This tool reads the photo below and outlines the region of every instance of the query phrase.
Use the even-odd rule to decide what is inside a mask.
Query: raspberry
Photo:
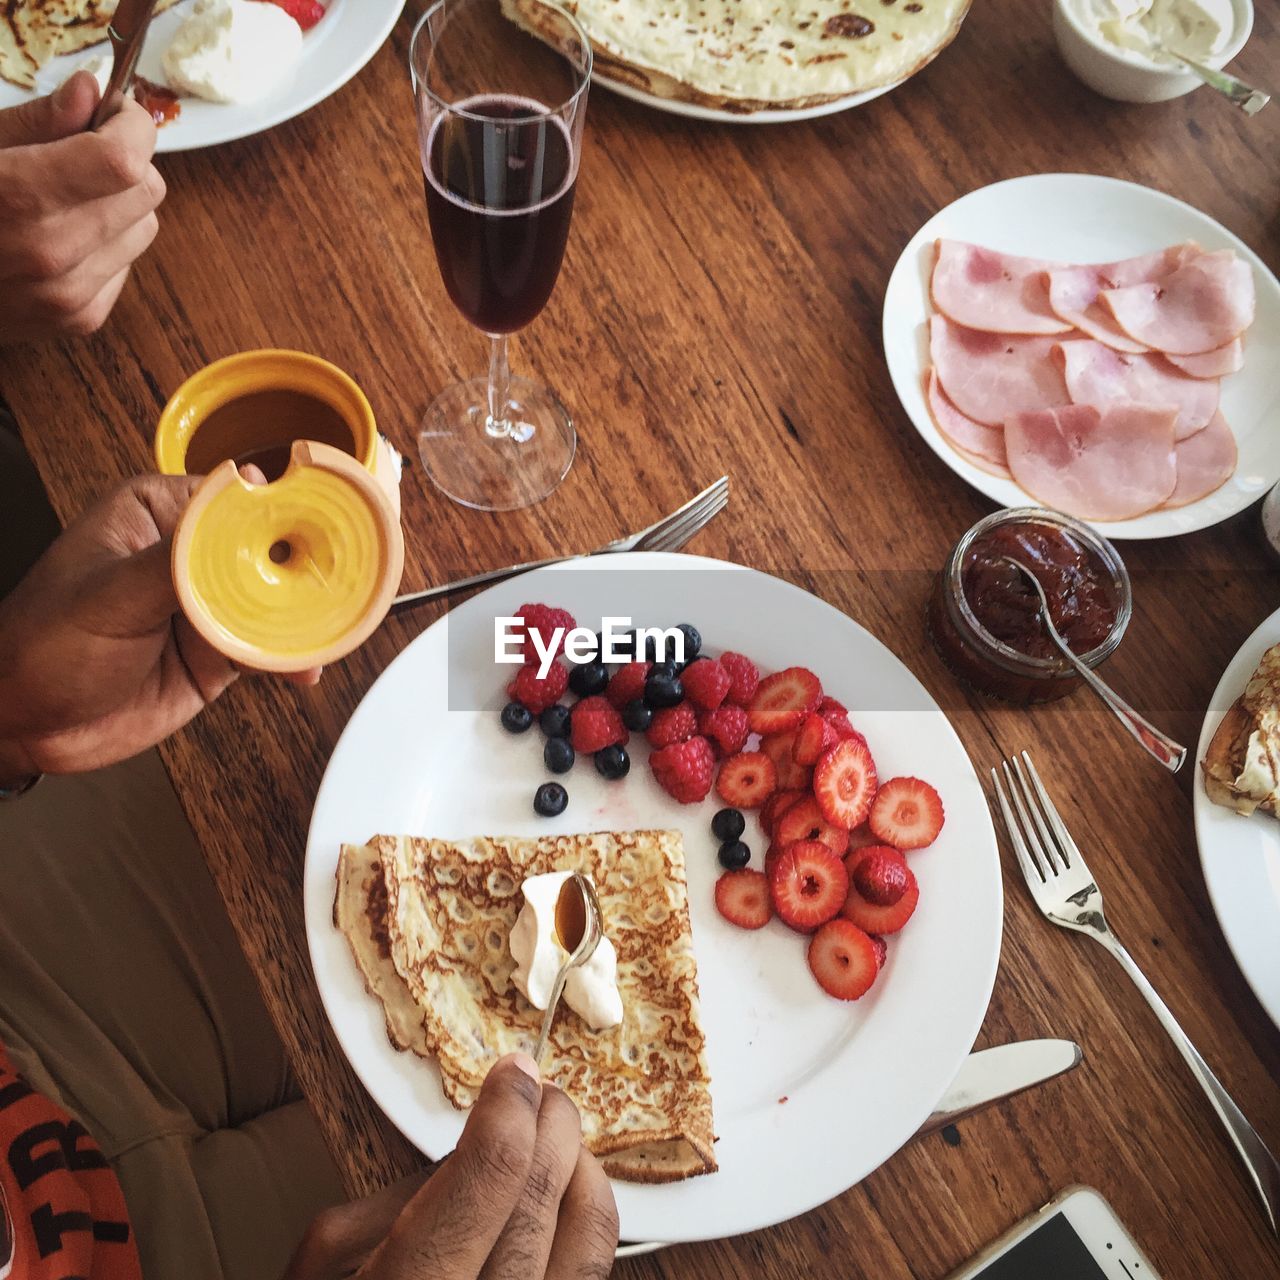
[[[688,740],[698,732],[697,718],[690,702],[684,701],[673,707],[660,709],[654,713],[650,726],[646,733],[646,737],[651,746],[657,749]]]
[[[698,732],[710,739],[723,755],[732,755],[741,751],[745,745],[749,730],[746,712],[743,708],[726,704],[703,714],[699,719]]]
[[[545,679],[538,679],[538,663],[532,662],[522,667],[515,678],[508,684],[506,690],[508,697],[521,704],[536,715],[557,702],[565,693],[568,682],[568,670],[558,659],[550,665]]]
[[[731,676],[716,659],[701,659],[685,667],[681,675],[681,681],[687,698],[701,711],[714,711],[724,700],[731,686]]]
[[[620,711],[633,701],[644,697],[645,681],[648,673],[653,664],[646,661],[633,661],[618,669],[607,686],[606,696],[613,706]]]
[[[684,742],[668,746],[652,753],[650,757],[650,764],[659,785],[681,803],[697,803],[706,797],[711,788],[715,766],[714,754],[707,738],[696,736]]]
[[[746,707],[755,695],[760,679],[758,668],[750,659],[741,654],[732,651],[722,654],[719,660],[721,666],[730,675],[730,686],[726,697],[727,701],[736,706]]]
[[[521,606],[516,615],[524,620],[524,634],[522,654],[526,661],[534,661],[539,657],[531,635],[536,630],[545,645],[550,644],[554,631],[561,627],[564,633],[577,626],[573,616],[566,611],[544,604],[528,603]],[[562,634],[556,643],[554,652],[557,656],[562,651],[565,635]]]
[[[272,0],[276,5],[287,13],[298,23],[302,30],[306,31],[315,26],[326,14],[326,7],[317,0]]]
[[[618,712],[602,695],[581,699],[572,707],[570,740],[576,753],[591,754],[613,745],[625,745],[630,737]]]

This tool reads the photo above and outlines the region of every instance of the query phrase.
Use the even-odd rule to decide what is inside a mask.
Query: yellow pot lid
[[[271,484],[253,485],[242,478],[231,460],[217,466],[198,489],[179,524],[173,543],[172,573],[182,610],[200,635],[222,654],[247,667],[270,672],[295,672],[336,661],[358,647],[384,619],[400,580],[403,564],[403,538],[396,513],[384,489],[359,462],[336,448],[310,441],[296,441],[286,473]]]

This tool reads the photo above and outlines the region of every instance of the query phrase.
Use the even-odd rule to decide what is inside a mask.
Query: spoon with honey
[[[568,954],[556,975],[533,1057],[536,1062],[541,1063],[557,1008],[570,972],[586,963],[594,953],[603,936],[602,913],[596,892],[590,880],[580,872],[574,872],[563,884],[557,898],[554,914],[555,932],[560,945]]]
[[[1188,749],[1157,729],[1118,695],[1070,648],[1053,621],[1043,587],[1036,576],[1029,568],[1013,557],[1003,556],[1002,560],[1018,570],[1031,584],[1038,599],[1040,615],[1047,635],[1093,691],[1148,753],[1172,772],[1178,772],[1185,759]]]

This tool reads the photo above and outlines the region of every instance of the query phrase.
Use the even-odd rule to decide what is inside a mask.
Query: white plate
[[[615,1183],[624,1239],[694,1241],[757,1229],[807,1211],[861,1180],[909,1139],[948,1087],[980,1029],[994,980],[1001,938],[1002,888],[995,839],[984,796],[963,748],[942,712],[901,662],[856,623],[815,597],[769,576],[698,557],[635,554],[541,570],[485,591],[434,624],[387,669],[357,709],[336,747],[318,796],[309,834],[304,884],[308,940],[318,987],[340,1043],[372,1097],[412,1142],[432,1157],[453,1148],[465,1118],[443,1098],[436,1065],[394,1051],[331,915],[338,846],[377,833],[428,833],[442,837],[676,827],[684,832],[693,927],[713,1092],[720,1172],[666,1187]],[[713,885],[719,871],[709,821],[718,801],[680,807],[658,788],[645,765],[647,748],[636,740],[632,773],[623,783],[606,783],[583,761],[566,777],[570,807],[555,821],[537,818],[530,807],[533,790],[546,778],[537,730],[515,739],[498,727],[506,677],[493,664],[493,620],[529,600],[555,602],[596,628],[604,615],[631,616],[637,625],[699,624],[710,651],[739,647],[771,669],[802,661],[817,671],[832,694],[851,706],[885,776],[908,772],[929,779],[943,796],[948,822],[935,845],[910,856],[923,890],[916,914],[890,948],[886,970],[868,996],[851,1006],[826,997],[808,972],[803,941],[776,922],[757,934],[733,929],[713,909]],[[755,866],[764,850],[753,819]]]
[[[860,106],[890,92],[905,80],[810,107],[766,110],[742,113],[708,107],[694,103],[654,95],[636,87],[593,72],[593,82],[619,95],[657,110],[689,118],[711,122],[735,124],[770,124],[796,122],[828,116]]]
[[[1280,822],[1266,813],[1247,818],[1210,801],[1204,790],[1202,774],[1197,770],[1193,801],[1194,821],[1202,868],[1212,904],[1225,937],[1247,981],[1273,1021],[1280,1028]],[[1266,649],[1280,641],[1280,610],[1265,620],[1244,643],[1227,668],[1212,697],[1201,732],[1196,760],[1203,760],[1210,741],[1223,715],[1242,692]]]
[[[1140,185],[1095,175],[1047,174],[1007,180],[973,191],[937,213],[914,235],[897,262],[887,287],[883,318],[883,340],[890,373],[902,406],[926,442],[955,473],[1004,507],[1037,505],[1016,483],[984,473],[954,451],[934,426],[924,395],[923,376],[928,364],[927,320],[932,311],[928,293],[934,242],[939,236],[965,240],[1010,253],[1078,263],[1103,262],[1140,254],[1181,241],[1193,239],[1209,250],[1232,248],[1253,268],[1257,295],[1256,321],[1246,334],[1246,367],[1222,382],[1221,408],[1236,436],[1240,456],[1236,473],[1217,492],[1185,508],[1154,512],[1123,522],[1090,522],[1111,539],[1170,537],[1216,524],[1248,506],[1280,479],[1280,435],[1274,428],[1280,409],[1280,364],[1269,355],[1280,347],[1280,284],[1254,252],[1213,219],[1173,197]]]
[[[405,0],[327,0],[329,13],[304,36],[303,54],[292,76],[261,99],[247,104],[221,104],[183,97],[179,118],[158,131],[157,151],[174,152],[211,146],[253,135],[299,115],[337,91],[364,66],[385,41],[403,7]],[[192,6],[184,1],[154,19],[138,65],[138,74],[161,85],[165,83],[160,57]],[[110,47],[105,41],[77,53],[53,59],[38,73],[36,95],[54,91],[82,63],[99,54],[110,60]],[[0,79],[0,109],[15,105],[35,96],[30,92]]]

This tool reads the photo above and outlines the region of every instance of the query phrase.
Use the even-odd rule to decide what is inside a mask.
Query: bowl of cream
[[[1054,0],[1054,32],[1062,57],[1077,77],[1097,92],[1111,98],[1131,102],[1156,102],[1178,97],[1200,86],[1202,81],[1170,54],[1172,50],[1208,67],[1219,68],[1238,54],[1250,35],[1254,17],[1252,0]]]

